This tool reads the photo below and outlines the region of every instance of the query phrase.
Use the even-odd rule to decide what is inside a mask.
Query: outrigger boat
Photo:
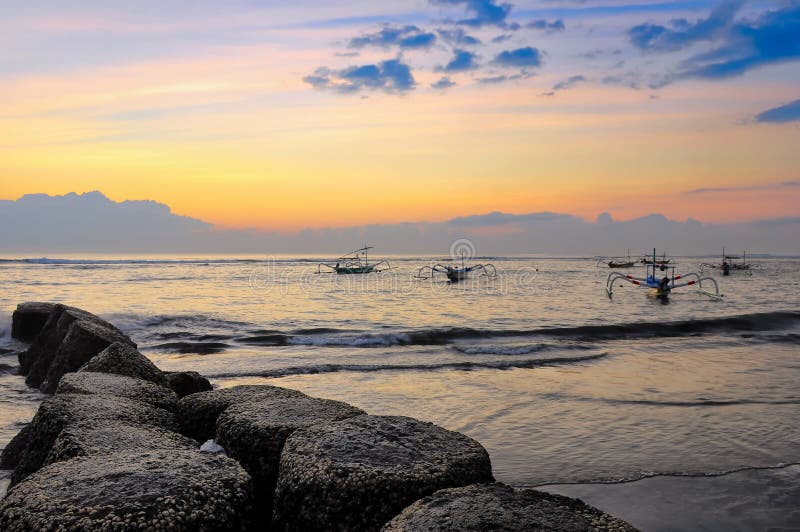
[[[492,264],[478,264],[470,266],[466,266],[466,259],[464,254],[461,255],[461,266],[446,265],[437,263],[432,266],[424,266],[419,269],[415,278],[422,279],[430,279],[437,273],[443,273],[450,283],[454,283],[466,279],[471,272],[480,271],[482,275],[489,277],[494,277],[497,275],[495,266]]]
[[[641,264],[661,266],[662,265],[666,265],[670,264],[672,259],[666,258],[666,253],[664,252],[661,259],[657,259],[655,253],[652,258],[648,255],[644,255],[639,261]]]
[[[630,249],[628,252],[627,259],[618,257],[612,258],[601,257],[598,261],[596,265],[602,264],[606,264],[610,268],[629,268],[634,266],[635,262],[630,256]]]
[[[392,268],[387,260],[383,260],[373,263],[369,263],[368,256],[368,251],[374,247],[365,246],[343,256],[338,258],[335,263],[320,263],[318,266],[318,273],[355,274],[364,274],[384,271]],[[323,268],[329,269],[325,272]]]
[[[750,274],[751,265],[746,262],[746,251],[743,252],[742,260],[740,264],[732,261],[737,260],[741,257],[732,255],[726,255],[725,248],[723,248],[722,255],[722,262],[717,264],[707,263],[701,263],[700,268],[701,274],[706,268],[711,269],[717,269],[722,271],[725,276],[729,275],[731,271],[737,270],[742,271],[746,271]]]
[[[627,282],[635,286],[649,288],[649,296],[664,300],[668,299],[672,290],[689,286],[697,286],[699,292],[713,299],[722,299],[723,295],[719,291],[716,280],[711,277],[703,277],[694,272],[675,276],[675,267],[662,263],[658,263],[654,248],[652,261],[645,265],[645,277],[641,278],[616,272],[612,272],[607,278],[606,289],[609,299],[613,294],[614,283],[619,280]],[[704,282],[713,286],[713,291],[707,290],[703,287]],[[662,277],[659,272],[664,272]]]

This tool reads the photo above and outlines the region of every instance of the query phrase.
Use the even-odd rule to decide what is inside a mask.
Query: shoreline
[[[400,416],[373,416],[344,402],[313,398],[295,390],[266,385],[213,390],[208,380],[193,372],[163,373],[136,349],[136,344],[111,324],[81,309],[46,303],[21,304],[14,314],[12,336],[31,344],[18,356],[27,384],[51,395],[41,404],[33,420],[3,449],[2,466],[14,466],[9,492],[0,501],[0,524],[11,530],[31,530],[46,524],[89,527],[107,526],[125,529],[243,529],[271,526],[275,529],[410,530],[445,522],[468,530],[502,525],[519,529],[541,526],[571,527],[577,530],[634,530],[631,526],[577,500],[530,489],[517,489],[494,482],[488,452],[475,440],[432,424]],[[110,493],[98,498],[95,483]],[[146,492],[154,488],[158,497],[155,503]],[[453,509],[442,516],[439,511],[443,506]]]

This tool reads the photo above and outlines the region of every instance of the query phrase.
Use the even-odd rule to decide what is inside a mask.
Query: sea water
[[[800,260],[759,259],[753,270],[716,278],[724,297],[714,301],[691,288],[677,289],[667,302],[647,297],[646,291],[618,280],[611,300],[604,289],[609,270],[590,258],[482,257],[469,262],[494,265],[497,277],[474,275],[462,283],[416,278],[420,267],[450,260],[446,257],[389,257],[391,270],[369,275],[318,274],[317,257],[27,257],[0,258],[0,448],[31,418],[43,396],[27,388],[17,372],[16,350],[25,347],[9,338],[10,315],[17,303],[30,300],[57,301],[87,309],[120,326],[163,370],[197,370],[219,386],[264,383],[295,388],[316,396],[344,400],[371,413],[414,416],[468,434],[489,449],[496,479],[517,486],[535,486],[584,499],[647,530],[799,528],[800,450]],[[702,259],[677,258],[677,272],[697,271]],[[643,276],[643,265],[622,272]]]

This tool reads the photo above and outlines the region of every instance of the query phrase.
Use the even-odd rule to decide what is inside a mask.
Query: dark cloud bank
[[[218,229],[203,221],[173,214],[167,206],[151,201],[111,201],[98,191],[80,195],[72,193],[63,196],[27,195],[15,201],[0,200],[1,253],[46,255],[56,253],[239,253],[258,254],[297,253],[340,253],[367,242],[378,247],[381,253],[447,253],[451,243],[458,238],[472,238],[480,255],[541,253],[585,256],[621,254],[629,247],[634,254],[655,246],[676,254],[695,254],[714,253],[723,246],[733,249],[790,254],[800,254],[800,217],[772,219],[738,224],[705,224],[692,220],[684,222],[671,221],[659,214],[619,223],[606,214],[591,223],[570,215],[544,212],[521,215],[494,213],[456,218],[440,223],[423,222],[300,231],[290,235],[265,232]]]

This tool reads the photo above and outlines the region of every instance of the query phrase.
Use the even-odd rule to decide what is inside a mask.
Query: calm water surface
[[[800,260],[763,259],[750,276],[739,272],[718,280],[725,299],[717,302],[688,289],[675,291],[668,305],[646,297],[644,290],[628,286],[616,289],[613,301],[607,298],[603,286],[609,271],[589,259],[509,258],[475,259],[494,264],[500,275],[455,285],[414,279],[416,269],[433,258],[389,257],[395,270],[368,276],[315,275],[314,258],[102,257],[23,261],[9,257],[0,261],[0,346],[0,446],[4,445],[34,413],[41,396],[26,388],[16,372],[16,344],[8,338],[9,315],[18,302],[30,300],[62,301],[95,312],[123,328],[162,370],[197,369],[222,387],[245,383],[269,383],[299,389],[317,396],[345,400],[372,413],[409,415],[469,434],[489,449],[497,479],[519,486],[558,485],[547,489],[580,495],[648,529],[674,529],[659,523],[674,510],[668,501],[711,478],[719,488],[698,491],[708,494],[753,482],[758,486],[732,497],[762,517],[724,521],[704,503],[686,517],[682,525],[708,529],[800,528],[800,517],[781,505],[779,496],[764,502],[764,486],[800,485],[798,469],[788,465],[800,461]],[[643,498],[635,513],[628,494],[621,486],[637,486]],[[678,259],[678,271],[696,271],[700,259]],[[639,481],[596,490],[592,483]],[[664,478],[676,491],[669,497],[652,495],[665,491]]]

